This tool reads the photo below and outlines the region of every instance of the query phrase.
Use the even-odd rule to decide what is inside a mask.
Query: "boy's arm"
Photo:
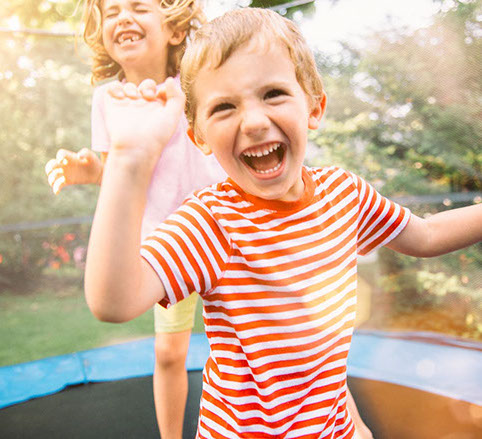
[[[476,243],[482,241],[482,204],[480,204],[438,213],[427,218],[423,219],[412,214],[409,222],[403,231],[386,246],[395,251],[405,254],[418,257],[430,257],[442,255],[468,246]]]
[[[183,110],[184,100],[182,93],[169,79],[155,97],[155,82],[147,82],[148,86],[141,84],[137,90],[131,83],[111,91],[116,98],[107,98],[107,124],[112,143],[105,166],[102,184],[89,242],[85,278],[85,292],[88,305],[95,316],[102,320],[117,322],[126,321],[141,315],[166,295],[162,283],[151,267],[140,255],[142,219],[151,175],[163,149],[174,132]]]

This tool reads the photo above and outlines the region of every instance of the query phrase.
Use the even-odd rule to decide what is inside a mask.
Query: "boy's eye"
[[[280,89],[274,89],[270,90],[264,95],[264,99],[272,99],[280,96],[287,95],[285,94],[287,93]]]
[[[217,105],[211,110],[210,115],[212,115],[216,113],[228,110],[234,108],[234,105],[229,103],[222,103]]]

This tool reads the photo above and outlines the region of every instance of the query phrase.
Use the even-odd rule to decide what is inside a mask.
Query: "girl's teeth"
[[[132,42],[137,41],[141,38],[137,35],[133,35],[135,36],[122,36],[119,38],[119,42],[122,43],[126,42],[127,41]]]

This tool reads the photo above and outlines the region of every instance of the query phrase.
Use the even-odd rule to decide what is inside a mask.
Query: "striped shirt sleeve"
[[[352,175],[357,190],[359,202],[358,221],[357,244],[357,252],[361,255],[366,255],[378,248],[387,244],[397,236],[405,228],[410,218],[410,210],[380,195],[371,185],[361,178],[353,174]]]
[[[167,218],[143,243],[141,250],[141,254],[157,273],[166,291],[166,299],[160,304],[167,307],[180,301],[195,291],[202,295],[210,292],[222,276],[230,253],[230,248],[228,239],[208,208],[198,199],[194,197],[188,200],[174,213]]]

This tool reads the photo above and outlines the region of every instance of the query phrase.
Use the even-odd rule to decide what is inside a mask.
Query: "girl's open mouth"
[[[285,156],[286,146],[280,143],[273,143],[251,148],[245,151],[240,155],[245,164],[255,173],[261,176],[269,176],[280,170]]]
[[[135,42],[138,41],[143,38],[143,36],[136,32],[131,31],[121,32],[120,35],[116,38],[116,42],[121,46],[124,46]]]

